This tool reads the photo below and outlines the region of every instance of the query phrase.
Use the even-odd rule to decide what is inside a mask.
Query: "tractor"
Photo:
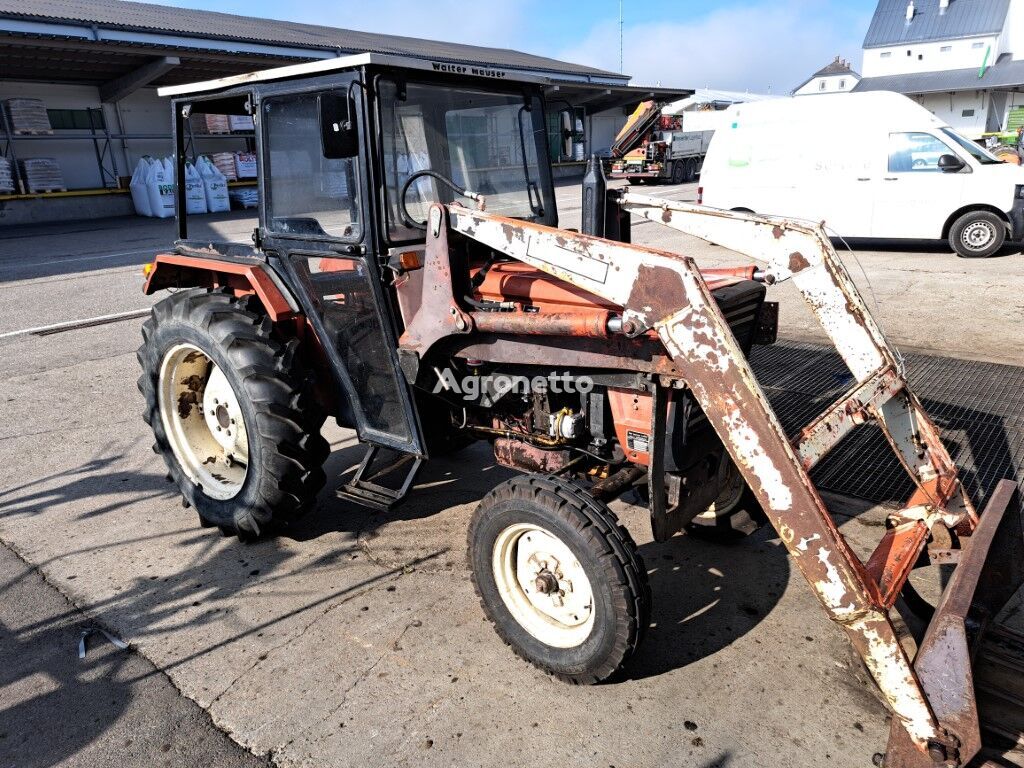
[[[468,528],[468,564],[483,609],[501,638],[523,659],[568,683],[600,683],[622,674],[649,624],[651,593],[639,550],[608,504],[630,490],[648,505],[654,538],[660,542],[682,532],[732,539],[770,523],[827,614],[848,636],[859,660],[894,716],[885,766],[965,766],[983,747],[970,659],[989,621],[1023,581],[1020,507],[1016,486],[1004,481],[978,514],[937,431],[907,383],[902,358],[888,345],[820,224],[710,209],[608,187],[595,157],[582,186],[582,231],[560,229],[550,165],[545,79],[487,67],[368,53],[171,88],[177,171],[177,242],[146,267],[145,293],[169,290],[143,325],[139,354],[144,412],[171,478],[204,525],[247,540],[279,532],[309,510],[325,484],[326,418],[355,431],[366,453],[339,495],[377,510],[389,510],[413,493],[422,463],[480,440],[492,445],[496,462],[522,473],[490,490],[476,508]],[[765,300],[768,285],[792,280],[850,370],[855,383],[843,397],[795,436],[787,436],[747,360],[753,344],[774,342],[778,306]],[[188,119],[202,113],[252,115],[259,168],[259,217],[250,244],[190,237],[185,202]],[[879,426],[916,487],[912,497],[892,513],[874,554],[861,561],[839,532],[809,472],[848,433],[868,422]],[[691,257],[631,243],[632,217],[645,218],[743,253],[759,263],[737,268],[700,269]],[[936,607],[912,599],[911,570],[936,563],[957,564]],[[908,639],[895,616],[909,605],[925,615],[926,631]]]

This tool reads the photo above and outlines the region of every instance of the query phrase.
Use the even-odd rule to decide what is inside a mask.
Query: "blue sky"
[[[624,69],[639,84],[760,91],[787,92],[838,55],[843,55],[859,70],[863,37],[875,6],[873,0],[719,0],[708,2],[693,0],[624,0]],[[516,49],[617,71],[619,67],[618,0],[592,0],[582,3],[523,0],[500,3],[459,0],[364,0],[292,0],[288,3],[266,0],[159,0],[167,4],[372,31]]]

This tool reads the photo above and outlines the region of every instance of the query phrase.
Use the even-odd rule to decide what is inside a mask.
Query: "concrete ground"
[[[828,622],[770,530],[730,547],[680,537],[661,545],[651,542],[643,510],[620,501],[614,505],[636,538],[650,572],[655,604],[653,626],[624,682],[589,688],[567,688],[519,661],[501,643],[481,615],[464,565],[465,527],[479,496],[509,476],[480,446],[426,466],[416,494],[393,515],[372,514],[338,498],[336,491],[360,454],[352,433],[332,426],[326,432],[334,449],[318,506],[289,536],[247,546],[200,527],[165,481],[163,463],[152,453],[136,387],[140,319],[39,336],[21,332],[27,328],[147,307],[138,266],[174,236],[168,222],[120,220],[0,232],[0,294],[8,310],[0,320],[0,540],[96,622],[124,638],[236,743],[283,766],[810,766],[865,766],[886,741],[885,711],[850,673],[844,637]],[[899,345],[1000,362],[1022,364],[1024,256],[1012,253],[982,262],[960,260],[943,250],[860,251],[848,260],[856,281],[877,298],[882,325]],[[63,718],[67,705],[46,692],[62,684],[41,659],[24,663],[14,682],[0,676],[0,734],[31,727],[18,709],[35,700],[53,718]],[[882,512],[834,498],[843,532],[862,550],[878,538]],[[719,248],[693,243],[651,223],[636,227],[634,241],[674,247],[712,265],[736,258]],[[91,731],[55,750],[52,763],[74,760],[130,716],[106,709]],[[4,606],[0,621],[31,658],[36,642],[28,597]],[[0,766],[35,764],[31,745],[6,754],[11,736],[0,740]],[[252,221],[236,213],[214,227],[238,240],[247,238]],[[564,227],[579,221],[576,187],[559,191]],[[810,337],[812,327],[786,306],[783,333]],[[164,753],[121,755],[125,765],[162,765]],[[6,581],[19,579],[18,564],[5,558],[0,563]],[[690,187],[651,190],[680,197],[693,195]],[[35,741],[51,732],[36,726]]]
[[[3,711],[0,715],[0,766],[15,768],[47,768],[51,766],[128,768],[141,765],[180,768],[207,764],[219,768],[270,768],[270,761],[242,750],[214,725],[207,713],[176,690],[165,675],[135,652],[118,649],[98,632],[86,636],[86,657],[78,658],[82,634],[95,626],[58,591],[8,549],[0,546],[0,688],[3,692]]]

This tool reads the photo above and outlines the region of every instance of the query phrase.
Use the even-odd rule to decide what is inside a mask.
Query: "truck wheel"
[[[687,180],[687,165],[685,160],[679,160],[672,163],[671,180],[671,184],[684,184]]]
[[[997,215],[988,211],[973,211],[965,214],[955,221],[949,232],[949,243],[958,255],[965,258],[985,258],[993,255],[1001,249],[1007,237],[1007,227],[1005,222]]]
[[[736,541],[752,534],[765,525],[768,520],[756,498],[731,460],[725,485],[716,501],[704,512],[696,516],[687,527],[688,532],[697,537],[720,542]]]
[[[144,342],[136,354],[144,372],[137,383],[145,399],[144,419],[152,428],[156,439],[154,450],[162,456],[185,501],[196,509],[203,524],[250,540],[287,524],[308,510],[325,481],[322,465],[330,450],[320,431],[325,415],[310,395],[310,383],[296,355],[296,341],[282,342],[272,336],[272,323],[252,301],[219,291],[193,289],[180,292],[156,304],[142,329]]]
[[[697,162],[694,158],[690,158],[685,161],[684,181],[687,183],[693,182],[697,175]]]
[[[620,671],[640,643],[650,619],[651,596],[646,571],[633,540],[610,509],[573,482],[559,478],[519,476],[496,487],[482,500],[473,516],[468,533],[469,562],[474,586],[484,611],[503,641],[520,657],[557,678],[574,685],[602,682]]]

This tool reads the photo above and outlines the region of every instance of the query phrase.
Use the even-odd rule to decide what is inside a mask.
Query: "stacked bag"
[[[18,161],[18,166],[27,192],[32,193],[48,191],[61,191],[66,189],[60,166],[55,158],[29,158]]]
[[[169,157],[160,160],[145,156],[140,159],[133,174],[129,188],[137,215],[160,218],[169,218],[175,214],[175,189],[173,160]],[[199,157],[195,165],[186,161],[185,172],[185,193],[186,213],[190,215],[211,212],[229,211],[230,205],[226,180],[207,157]]]
[[[15,190],[15,186],[12,171],[11,162],[6,158],[0,156],[0,193],[13,193]]]
[[[38,99],[30,98],[10,98],[3,103],[10,122],[10,128],[16,134],[52,134],[52,129],[44,102]]]

